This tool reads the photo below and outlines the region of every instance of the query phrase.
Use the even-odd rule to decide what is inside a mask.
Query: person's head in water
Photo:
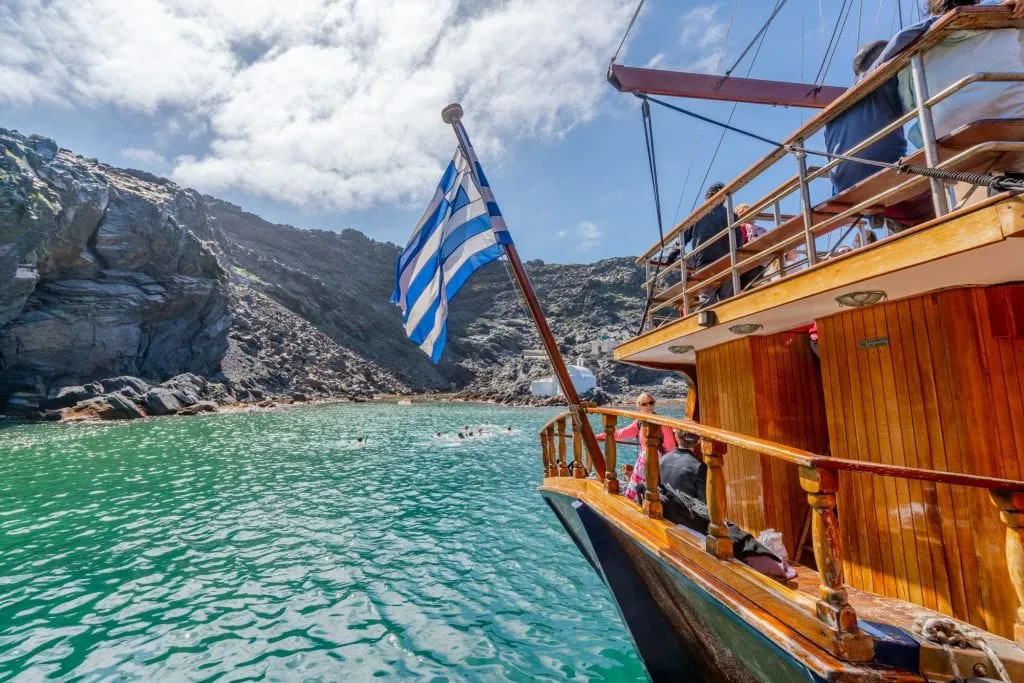
[[[858,77],[867,72],[881,54],[888,42],[884,40],[876,40],[862,46],[855,56],[852,64],[854,75]]]
[[[512,431],[512,427],[511,426],[507,426],[506,429],[507,432],[511,432]]]
[[[436,432],[435,435],[435,437],[441,437],[441,432]]]
[[[465,437],[465,435],[461,432],[459,432],[457,436],[458,436],[459,439],[464,439]]]
[[[364,437],[361,436],[356,438],[357,443],[361,443],[364,441]]]
[[[641,412],[654,413],[655,399],[651,394],[647,392],[643,392],[636,398],[636,405]]]

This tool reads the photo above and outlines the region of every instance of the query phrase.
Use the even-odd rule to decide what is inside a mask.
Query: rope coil
[[[1007,683],[1011,681],[1005,667],[980,633],[951,619],[942,617],[921,617],[914,621],[912,631],[931,642],[942,646],[948,656],[954,679],[959,682],[965,680],[960,674],[952,648],[980,650],[984,652],[1001,680]]]

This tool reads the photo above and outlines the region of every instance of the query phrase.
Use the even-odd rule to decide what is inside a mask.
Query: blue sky
[[[335,230],[354,227],[377,239],[404,243],[455,144],[439,117],[440,105],[455,96],[466,104],[466,121],[523,257],[571,263],[639,253],[656,240],[656,225],[637,100],[602,83],[604,70],[635,5],[617,0],[510,0],[506,2],[431,0],[395,4],[381,2],[298,0],[285,17],[274,3],[212,2],[203,10],[187,0],[139,0],[127,10],[112,0],[40,3],[36,0],[16,0],[0,9],[0,92],[19,93],[0,102],[0,126],[50,136],[63,146],[114,165],[142,168],[223,198],[276,222]],[[770,0],[648,1],[619,61],[631,65],[719,72],[731,64],[771,11]],[[835,0],[789,0],[770,29],[751,76],[781,80],[812,81],[842,2]],[[686,214],[698,196],[721,131],[656,107],[653,114],[666,225]],[[890,36],[901,20],[896,0],[855,0],[825,83],[847,86],[856,44]],[[811,111],[740,104],[732,124],[780,140]],[[727,133],[708,178],[726,181],[769,150],[766,145]],[[725,120],[732,104],[677,100],[679,104]],[[909,24],[921,15],[920,0],[902,0],[902,21]],[[781,173],[751,188],[751,198],[781,181]],[[749,55],[735,73],[742,76],[750,65]]]

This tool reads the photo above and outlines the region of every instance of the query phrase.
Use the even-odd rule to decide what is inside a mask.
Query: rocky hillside
[[[376,393],[459,390],[486,397],[511,398],[525,395],[529,378],[548,373],[539,361],[522,361],[521,350],[539,346],[501,263],[493,263],[472,278],[451,307],[448,347],[441,363],[435,365],[403,336],[399,312],[389,301],[398,246],[374,241],[354,229],[335,233],[271,224],[226,202],[202,195],[143,172],[114,168],[59,148],[52,140],[0,129],[0,405],[27,411],[51,401],[61,389],[119,376],[138,377],[155,386],[185,372],[210,380],[241,401],[297,394],[305,396],[364,396]],[[589,350],[589,342],[603,335],[620,339],[635,324],[640,306],[640,275],[627,258],[584,265],[526,264],[561,344],[572,358]],[[664,375],[611,364],[604,358],[589,358],[604,388],[614,393],[664,380]],[[670,380],[663,393],[680,388]]]

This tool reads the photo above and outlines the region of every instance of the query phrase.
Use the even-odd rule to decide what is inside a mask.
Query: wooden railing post
[[[543,477],[549,476],[550,464],[550,456],[547,438],[546,429],[541,431],[539,437],[541,448]]]
[[[554,477],[558,475],[557,462],[557,455],[555,445],[554,426],[549,424],[545,430],[544,436],[548,458],[548,467],[545,475],[549,477]]]
[[[1009,576],[1017,596],[1016,620],[1014,624],[1014,639],[1019,645],[1024,645],[1024,493],[1018,493],[998,491],[989,491],[991,498],[1000,511],[1000,519],[1006,525],[1005,544],[1005,554]]]
[[[558,477],[565,477],[569,476],[566,460],[566,445],[565,441],[566,435],[566,420],[564,417],[557,420],[558,454]]]
[[[662,429],[660,425],[654,423],[644,422],[642,426],[642,431],[645,448],[645,474],[646,490],[642,505],[642,509],[645,515],[653,519],[662,519],[663,513],[659,490],[660,478],[660,446],[662,442]]]
[[[728,528],[726,522],[726,489],[723,468],[726,443],[704,439],[701,448],[704,462],[707,468],[706,495],[710,522],[705,544],[706,552],[722,559],[733,558],[733,545],[728,536]]]
[[[858,629],[856,612],[849,603],[844,581],[842,558],[842,544],[836,510],[836,494],[838,490],[838,477],[836,471],[811,467],[800,467],[799,472],[800,486],[807,492],[812,511],[812,534],[814,554],[820,576],[819,599],[816,605],[817,616],[835,632],[837,650],[841,657],[853,661],[869,661],[873,656],[873,640]]]
[[[574,460],[573,477],[578,479],[586,477],[587,471],[584,467],[582,457],[583,446],[581,433],[573,420],[572,433],[573,461]]]
[[[617,446],[615,438],[615,434],[617,423],[617,417],[613,415],[603,415],[603,424],[605,440],[606,480],[605,484],[607,492],[613,494],[618,494],[620,490],[617,472]]]

